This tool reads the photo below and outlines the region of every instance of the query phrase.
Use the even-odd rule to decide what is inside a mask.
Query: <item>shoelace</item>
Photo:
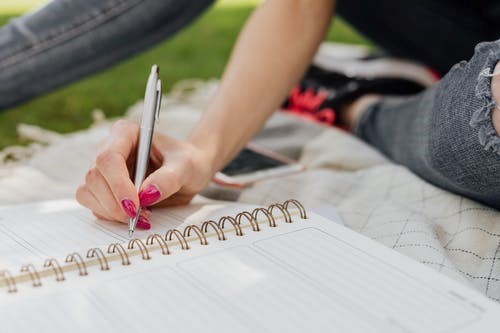
[[[285,111],[290,112],[307,119],[331,125],[335,123],[336,114],[332,108],[321,108],[321,106],[327,98],[327,93],[320,91],[316,91],[312,89],[306,89],[302,91],[301,86],[295,86],[292,90],[289,96],[287,106]]]

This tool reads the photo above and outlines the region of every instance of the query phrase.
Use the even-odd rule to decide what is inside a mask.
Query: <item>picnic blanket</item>
[[[498,211],[435,187],[416,176],[406,168],[392,163],[371,147],[349,134],[340,130],[305,121],[278,111],[253,141],[299,160],[308,168],[302,173],[262,181],[244,190],[230,190],[212,185],[201,194],[211,198],[238,201],[265,205],[294,197],[310,208],[329,205],[335,206],[348,227],[474,288],[495,300],[500,301],[500,215]],[[98,142],[107,135],[111,122],[97,116],[97,123],[87,130],[67,135],[61,135],[23,124],[19,129],[21,134],[39,142],[27,147],[12,147],[0,153],[0,204],[24,203],[30,201],[73,197],[76,188],[94,159]],[[166,98],[157,130],[179,138],[184,138],[200,116],[201,111],[217,86],[217,81],[200,82],[194,81],[180,83]],[[139,102],[127,112],[127,118],[137,120],[143,103]]]

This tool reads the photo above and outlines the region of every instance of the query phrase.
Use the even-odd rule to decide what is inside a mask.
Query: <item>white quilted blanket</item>
[[[347,226],[456,279],[470,285],[495,300],[500,300],[500,215],[498,211],[437,188],[420,179],[403,167],[391,163],[373,149],[350,135],[338,130],[307,123],[290,116],[275,115],[256,139],[260,143],[299,159],[308,167],[307,171],[295,175],[264,181],[240,193],[215,187],[210,188],[203,194],[215,198],[231,199],[258,204],[267,204],[293,197],[299,199],[309,208],[331,204],[337,207]],[[72,197],[77,186],[94,157],[97,144],[106,135],[110,122],[103,122],[84,132],[63,136],[24,126],[19,129],[24,135],[48,143],[27,148],[10,148],[1,158],[7,154],[22,157],[22,161],[0,165],[0,204],[12,204],[36,200]],[[159,129],[177,137],[183,137],[199,117],[200,111],[215,88],[216,82],[196,83],[194,91],[186,95],[184,87],[180,86],[169,97],[162,113]],[[139,102],[128,112],[128,118],[137,119],[137,112],[142,107]],[[186,87],[193,87],[192,81]]]

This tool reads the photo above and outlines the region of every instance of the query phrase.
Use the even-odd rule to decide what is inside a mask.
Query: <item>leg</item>
[[[379,149],[394,161],[405,165],[423,178],[441,187],[496,207],[500,209],[500,153],[500,140],[493,126],[491,116],[494,103],[491,91],[491,79],[482,75],[483,71],[491,72],[500,58],[500,42],[480,44],[471,60],[467,63],[463,62],[455,66],[438,84],[417,96],[404,99],[385,98],[362,111],[354,130],[356,134]],[[475,45],[481,41],[498,39],[498,11],[490,10],[496,5],[494,1],[486,0],[479,3],[445,0],[437,2],[424,0],[383,0],[379,1],[353,0],[339,0],[339,13],[363,33],[394,55],[416,59],[444,73],[455,63],[471,56]],[[350,109],[354,115],[366,106],[365,100],[356,102],[358,109]]]
[[[54,0],[38,11],[13,20],[8,24],[0,29],[0,110],[14,105],[100,70],[141,51],[168,37],[189,23],[214,1],[212,0],[177,1],[173,0]]]
[[[425,64],[444,74],[457,62],[470,58],[475,45],[483,41],[496,40],[500,25],[500,14],[494,7],[498,5],[495,0],[469,1],[445,0],[441,1],[423,0],[338,0],[338,12],[342,17],[375,43],[393,55],[416,60]]]
[[[500,40],[498,41],[478,44],[474,55],[469,62],[462,62],[454,66],[448,74],[437,84],[421,94],[408,99],[396,100],[388,98],[374,104],[362,113],[355,128],[355,133],[376,147],[393,160],[406,166],[423,178],[436,185],[500,209],[500,138],[497,134],[492,122],[492,112],[495,108],[496,103],[491,90],[491,78],[486,75],[492,73],[500,57]]]

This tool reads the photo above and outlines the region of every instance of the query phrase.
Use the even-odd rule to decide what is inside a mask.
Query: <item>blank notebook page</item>
[[[55,200],[28,204],[0,206],[0,269],[7,269],[16,272],[22,264],[32,263],[38,266],[44,259],[53,257],[63,261],[67,254],[76,251],[83,252],[88,248],[107,245],[111,243],[129,241],[127,224],[99,220],[87,209],[81,206],[75,200]],[[227,215],[234,215],[238,212],[253,206],[211,200],[204,203],[194,203],[190,205],[176,208],[162,209],[155,209],[151,223],[153,229],[145,231],[137,229],[133,237],[144,238],[151,233],[156,233],[164,234],[167,229],[175,228],[190,223],[201,223],[204,219]]]
[[[349,230],[315,214],[310,214],[310,218],[304,221],[295,216],[294,223],[279,223],[276,228],[264,227],[259,233],[245,229],[245,235],[238,237],[228,232],[228,240],[220,241],[211,238],[206,246],[194,244],[190,250],[174,249],[170,256],[154,252],[150,261],[134,257],[131,266],[123,266],[115,262],[110,271],[101,272],[94,266],[87,277],[71,276],[64,282],[54,282],[40,288],[25,287],[16,295],[1,296],[0,301],[0,313],[11,320],[1,322],[6,331],[22,331],[34,326],[40,331],[75,331],[108,330],[134,332],[146,332],[161,328],[171,331],[264,332],[318,332],[495,332],[500,326],[500,310],[497,304],[428,268]]]

